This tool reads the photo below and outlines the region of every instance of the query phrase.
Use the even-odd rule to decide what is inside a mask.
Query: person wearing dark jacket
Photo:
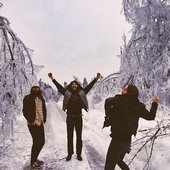
[[[129,153],[130,149],[131,141],[131,137],[132,135],[136,135],[138,126],[138,122],[140,117],[145,119],[148,120],[154,120],[156,115],[157,107],[158,107],[159,99],[158,97],[154,97],[153,100],[150,111],[148,111],[143,103],[139,101],[138,97],[139,93],[138,88],[134,85],[129,85],[123,89],[122,94],[118,95],[114,97],[108,98],[105,101],[105,114],[106,114],[104,123],[104,127],[112,126],[111,127],[111,133],[110,135],[112,139],[109,147],[107,153],[105,165],[105,170],[112,170],[115,168],[116,164],[123,170],[129,170],[128,166],[123,160],[126,153]]]
[[[80,84],[76,81],[73,81],[65,88],[61,85],[53,78],[52,73],[49,73],[48,75],[57,88],[59,92],[63,95],[64,95],[63,106],[63,110],[66,111],[67,115],[66,123],[67,125],[67,140],[68,140],[67,144],[67,148],[68,154],[66,158],[67,161],[71,160],[73,153],[74,153],[73,148],[73,135],[74,129],[75,127],[77,141],[76,142],[76,149],[77,159],[81,161],[82,159],[81,155],[82,149],[82,126],[83,122],[82,117],[82,109],[86,109],[84,110],[88,111],[88,103],[86,95],[91,89],[97,80],[101,77],[100,73],[97,73],[97,77],[88,85],[84,88],[82,88]]]
[[[31,151],[31,167],[34,168],[39,168],[44,162],[37,159],[40,152],[42,148],[45,143],[44,126],[43,126],[46,121],[46,108],[45,101],[42,95],[41,96],[41,91],[39,87],[40,86],[33,86],[31,89],[30,94],[25,96],[23,100],[23,114],[27,121],[28,128],[31,134],[33,141],[33,143]]]

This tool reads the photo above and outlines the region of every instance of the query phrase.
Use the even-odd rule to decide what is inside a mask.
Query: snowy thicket
[[[94,90],[91,95],[92,95],[91,105],[94,109],[94,105],[104,100],[109,96],[113,96],[114,94],[118,93],[119,89],[116,86],[118,79],[119,73],[114,73],[110,75],[104,78],[103,78],[95,84],[94,89]]]
[[[60,100],[61,95],[58,91],[54,90],[50,85],[44,82],[40,79],[38,83],[39,83],[39,87],[41,88],[42,94],[45,98],[46,102],[47,102],[51,101],[58,102],[59,98]]]
[[[34,70],[32,61],[31,59],[32,51],[25,46],[23,42],[19,39],[9,26],[10,24],[7,18],[0,16],[0,88],[0,141],[6,141],[3,139],[10,137],[10,136],[13,132],[13,122],[15,121],[17,114],[18,116],[21,112],[22,106],[22,99],[25,94],[28,93],[28,89],[30,89],[31,84],[36,81],[34,74]],[[3,144],[3,142],[0,143]]]
[[[132,75],[134,76],[133,82],[140,88],[141,93],[141,97],[143,101],[147,101],[152,98],[153,95],[157,95],[161,98],[161,103],[165,105],[170,105],[169,99],[170,93],[170,85],[169,81],[170,71],[170,12],[170,1],[166,0],[123,0],[123,10],[126,20],[132,25],[131,36],[130,40],[126,43],[126,38],[124,35],[124,45],[121,52],[121,61],[120,76],[119,80],[121,85],[122,86],[127,79]]]
[[[84,77],[82,83],[79,79],[79,78],[74,75],[73,78],[73,80],[77,81],[84,89],[88,84],[88,82],[86,77]],[[65,87],[69,84],[71,83],[69,82],[70,83],[64,82],[64,87]]]

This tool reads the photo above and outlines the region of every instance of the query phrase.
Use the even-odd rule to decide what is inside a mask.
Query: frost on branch
[[[170,80],[169,82],[170,74],[170,1],[166,0],[123,0],[123,10],[126,20],[132,25],[131,36],[130,40],[127,43],[126,36],[123,37],[124,43],[121,52],[121,60],[120,75],[118,79],[118,84],[122,87],[125,82],[129,79],[129,77],[133,76],[133,81],[139,88],[140,92],[140,99],[146,103],[150,105],[152,97],[157,94],[160,98],[161,104],[158,109],[162,111],[160,116],[158,110],[157,117],[157,124],[154,128],[148,129],[149,128],[140,130],[139,136],[133,141],[132,146],[132,158],[127,162],[132,166],[134,161],[135,166],[140,163],[144,164],[143,170],[156,169],[156,167],[153,162],[154,158],[156,157],[155,150],[160,144],[162,139],[169,136],[169,119],[170,97]]]
[[[13,131],[13,123],[15,120],[17,115],[21,114],[23,96],[27,93],[28,93],[28,89],[30,89],[31,84],[36,81],[34,71],[33,64],[31,59],[32,51],[25,46],[23,42],[19,39],[9,26],[10,24],[7,18],[0,16],[0,88],[0,141],[5,141],[5,139],[10,137],[12,135]]]
[[[47,102],[51,101],[58,102],[61,96],[61,93],[60,93],[52,88],[50,85],[42,81],[42,80],[41,78],[38,82],[40,89],[41,87],[42,94],[44,97],[46,101]]]
[[[124,45],[121,56],[121,65],[120,72],[121,74],[120,79],[120,83],[123,84],[125,79],[134,74],[134,82],[140,89],[141,93],[141,97],[143,101],[147,101],[151,99],[153,95],[159,95],[161,100],[164,105],[170,105],[169,98],[170,88],[169,84],[170,70],[170,11],[170,2],[167,0],[123,0],[123,10],[125,17],[128,22],[132,24],[132,35],[128,43],[126,41],[126,37],[124,37]]]

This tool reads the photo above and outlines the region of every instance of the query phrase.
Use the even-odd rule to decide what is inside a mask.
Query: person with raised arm
[[[66,158],[66,161],[72,160],[71,159],[74,152],[73,145],[73,135],[74,129],[75,127],[76,135],[76,149],[77,159],[80,161],[82,161],[82,155],[81,157],[82,149],[82,130],[83,124],[82,113],[82,109],[85,109],[83,110],[88,111],[89,106],[88,105],[87,95],[99,78],[101,78],[101,74],[99,73],[97,73],[97,75],[91,83],[89,84],[84,88],[76,81],[75,80],[73,81],[66,87],[65,88],[55,80],[51,72],[48,75],[57,88],[59,92],[63,95],[64,95],[63,104],[63,110],[66,111],[67,116],[66,120],[67,128],[67,148],[68,154]]]
[[[111,133],[110,135],[112,139],[109,146],[107,153],[105,165],[105,170],[114,170],[116,165],[116,164],[123,170],[130,170],[127,164],[123,161],[125,154],[130,152],[131,139],[132,135],[136,135],[138,127],[138,124],[139,118],[143,118],[147,120],[154,120],[156,115],[157,107],[158,107],[159,99],[157,96],[154,97],[152,102],[150,111],[147,110],[145,106],[142,102],[140,102],[138,98],[139,94],[138,88],[134,85],[129,84],[129,85],[123,88],[122,93],[106,99],[105,102],[105,120],[103,124],[103,127],[111,127]]]

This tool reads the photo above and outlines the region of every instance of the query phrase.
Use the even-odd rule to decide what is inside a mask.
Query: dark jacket
[[[79,91],[78,90],[78,95],[79,95],[81,99],[81,104],[83,109],[84,108],[87,112],[88,110],[88,103],[86,95],[91,89],[97,80],[98,79],[94,79],[91,83],[84,88],[81,87]],[[67,108],[68,107],[68,103],[73,92],[72,92],[67,88],[65,88],[54,79],[53,82],[57,88],[59,92],[63,95],[64,95],[63,106],[63,107],[64,112]]]
[[[141,102],[136,98],[131,97],[127,95],[117,95],[114,97],[106,99],[105,104],[105,108],[106,116],[110,117],[111,131],[112,132],[111,135],[112,138],[118,138],[127,140],[131,140],[130,139],[133,134],[136,135],[137,130],[138,126],[138,122],[140,117],[145,119],[148,120],[154,120],[155,118],[158,104],[156,103],[152,103],[152,105],[150,111],[148,111],[143,103]]]
[[[30,94],[26,96],[25,96],[23,100],[23,114],[26,119],[29,123],[33,123],[35,119],[36,115],[35,101],[35,97],[31,94]],[[43,106],[43,114],[44,124],[46,121],[46,114],[47,114],[45,102],[44,98],[42,96],[39,98],[41,98]]]

